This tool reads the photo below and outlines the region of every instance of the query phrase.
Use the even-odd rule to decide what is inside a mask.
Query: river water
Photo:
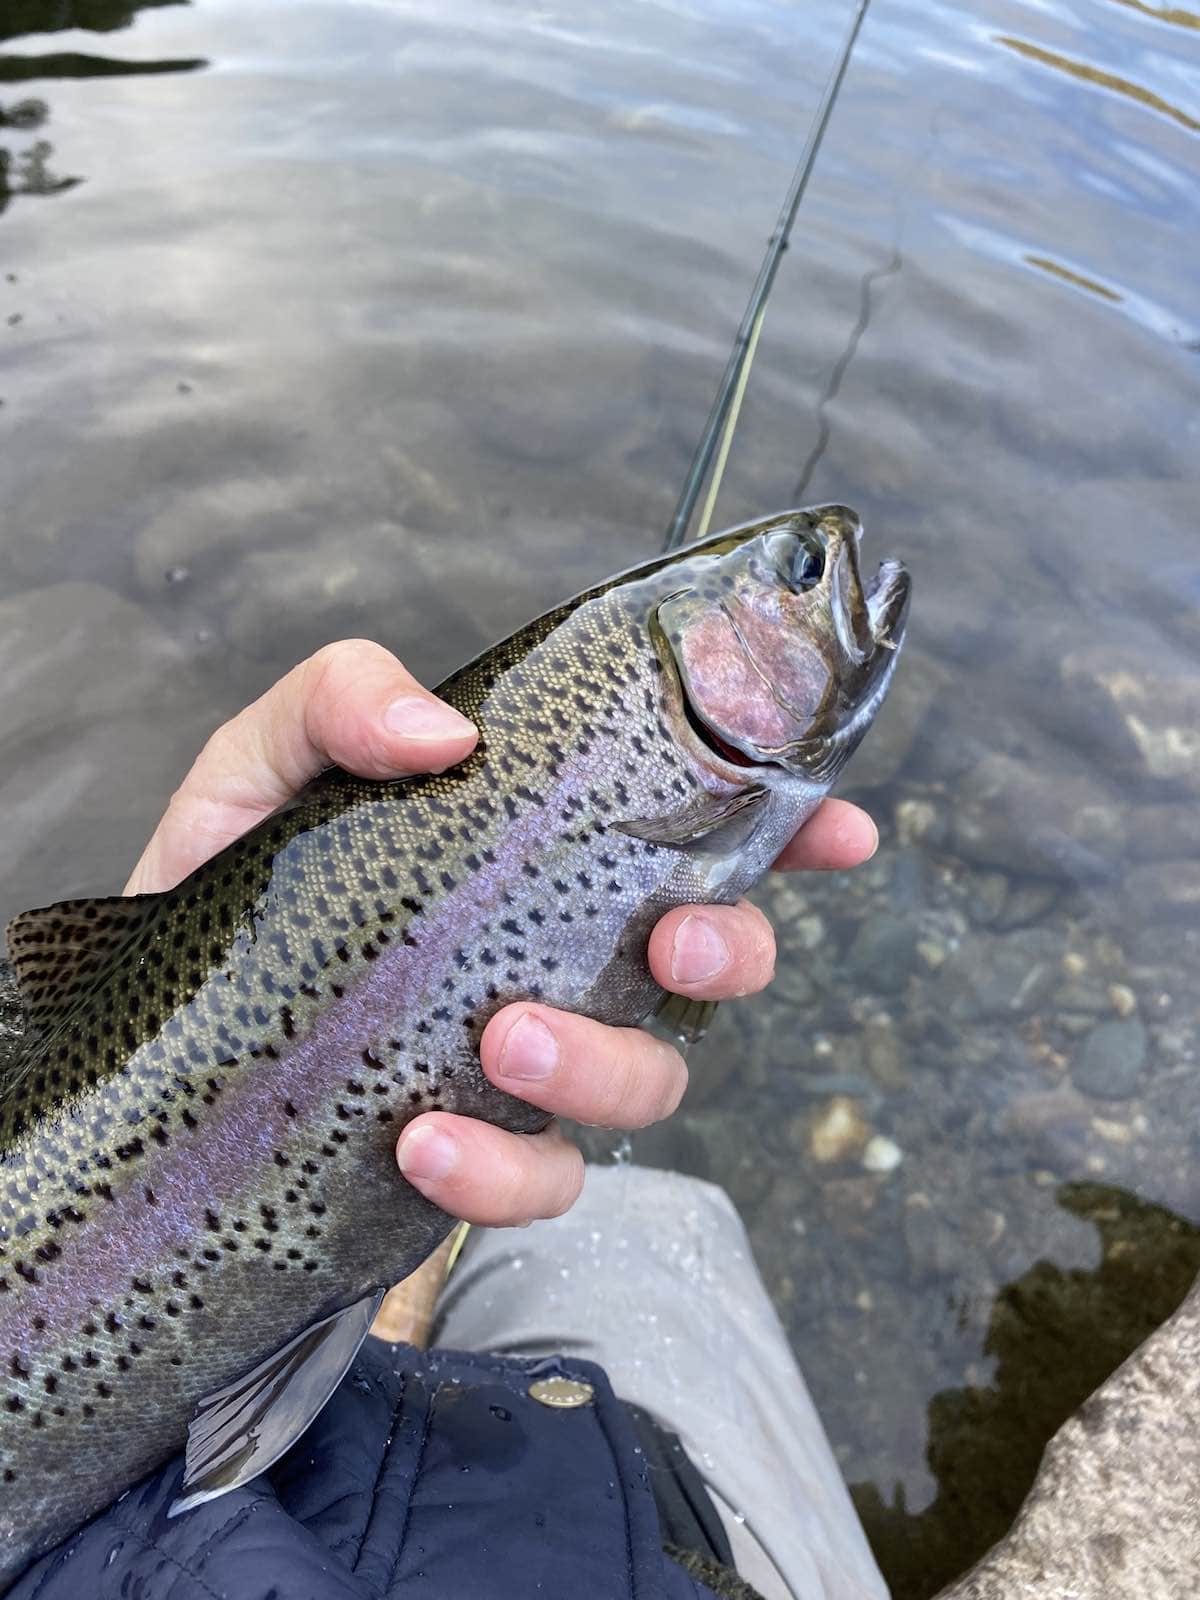
[[[727,1009],[693,1061],[694,1091],[674,1124],[634,1141],[634,1155],[702,1171],[731,1188],[897,1597],[928,1595],[1004,1530],[1051,1428],[1180,1296],[1198,1260],[1200,800],[1200,273],[1200,15],[1139,0],[874,0],[775,292],[717,516],[728,524],[798,500],[846,500],[863,513],[873,551],[906,557],[917,581],[910,645],[891,702],[844,784],[881,822],[883,849],[856,875],[774,883],[762,895],[781,932],[780,977],[770,997]],[[849,18],[844,4],[687,0],[532,5],[390,0],[11,0],[0,19],[0,606],[2,910],[117,887],[204,734],[306,652],[349,633],[386,641],[429,681],[562,595],[657,549],[787,180]]]

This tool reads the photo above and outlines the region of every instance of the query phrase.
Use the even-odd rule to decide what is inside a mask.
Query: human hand
[[[364,777],[380,779],[443,769],[467,757],[478,736],[472,725],[425,690],[387,650],[366,640],[331,644],[297,667],[212,736],[173,798],[125,888],[128,894],[169,888],[284,802],[331,762]],[[616,1028],[536,1003],[506,1005],[488,1024],[481,1041],[482,1066],[491,1083],[549,1112],[588,1123],[630,1130],[648,1125],[674,1112],[686,1087],[687,1068],[676,1049],[638,1028]],[[541,1135],[517,1135],[468,1117],[433,1111],[414,1119],[401,1133],[396,1152],[400,1169],[414,1186],[449,1213],[474,1223],[500,1227],[561,1214],[576,1200],[583,1180],[583,1159],[552,1123]],[[757,992],[773,977],[776,948],[769,922],[753,905],[676,908],[661,919],[649,940],[649,966],[662,987],[697,999],[720,1000]],[[877,845],[876,828],[864,811],[832,798],[824,802],[775,863],[780,869],[846,869],[871,857]]]

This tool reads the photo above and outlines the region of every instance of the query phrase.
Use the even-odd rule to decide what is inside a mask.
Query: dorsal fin
[[[76,1004],[98,986],[131,940],[143,932],[156,913],[162,897],[151,895],[73,900],[20,913],[9,923],[5,937],[26,1012],[28,1029],[46,1039],[71,1014]]]

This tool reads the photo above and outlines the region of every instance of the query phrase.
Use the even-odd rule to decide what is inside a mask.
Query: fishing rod
[[[715,456],[716,462],[696,537],[703,537],[708,530],[761,331],[767,300],[818,154],[870,1],[858,0],[843,48],[824,90],[761,265],[714,400],[682,488],[662,547],[666,553],[684,544],[695,507]]]

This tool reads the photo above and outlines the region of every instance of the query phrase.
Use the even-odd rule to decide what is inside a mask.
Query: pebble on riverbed
[[[861,1163],[866,1171],[881,1175],[889,1174],[899,1166],[903,1158],[903,1152],[895,1142],[886,1136],[877,1134],[868,1140],[862,1154]]]
[[[834,1095],[818,1112],[809,1129],[809,1147],[814,1160],[824,1165],[848,1161],[857,1156],[863,1149],[871,1135],[870,1126],[863,1117],[856,1101],[848,1096]]]
[[[1071,1069],[1072,1080],[1078,1088],[1094,1097],[1112,1100],[1125,1100],[1135,1094],[1148,1053],[1148,1037],[1145,1025],[1134,1017],[1123,1020],[1102,1022],[1091,1030],[1082,1041]]]

